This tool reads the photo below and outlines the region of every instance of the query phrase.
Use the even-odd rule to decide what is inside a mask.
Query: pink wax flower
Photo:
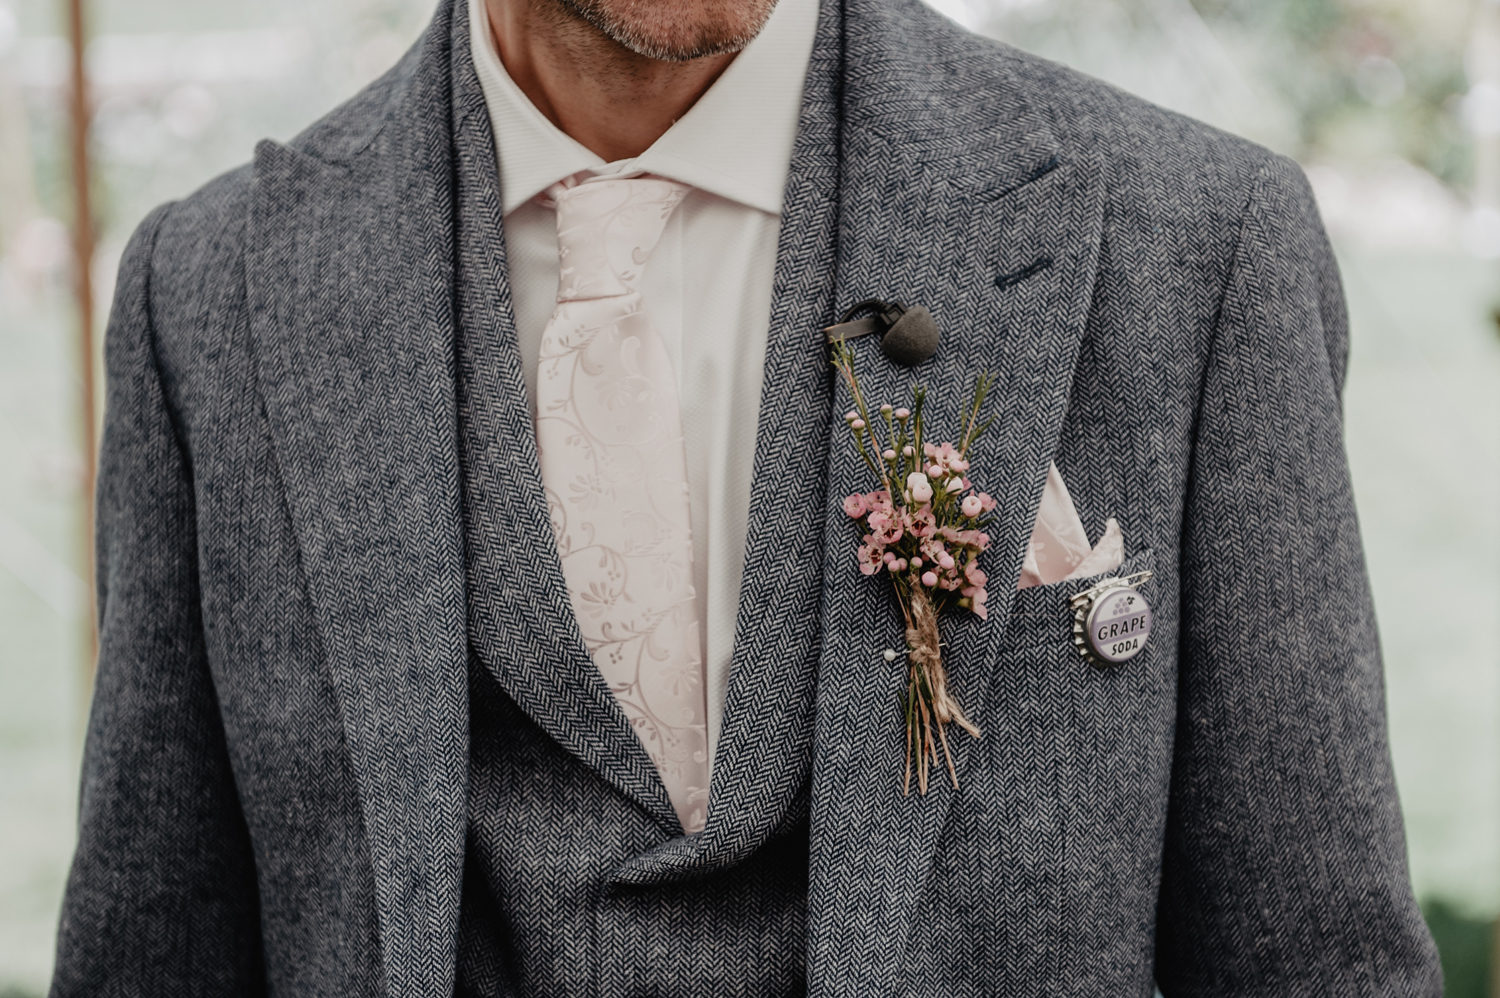
[[[976,497],[981,501],[982,512],[988,512],[994,509],[997,504],[996,500],[991,497],[988,493],[980,492]]]
[[[868,576],[878,573],[883,565],[883,550],[877,545],[870,543],[870,535],[865,535],[866,542],[859,547],[857,553],[858,562],[861,573]]]
[[[923,443],[924,455],[930,460],[932,464],[940,468],[934,475],[941,474],[951,471],[960,473],[968,469],[969,463],[950,442],[944,442],[940,444]]]
[[[926,475],[920,472],[913,472],[907,476],[906,485],[912,501],[920,504],[929,502],[933,495],[933,489]]]
[[[843,508],[846,514],[854,519],[865,515],[869,508],[868,501],[865,494],[859,493],[854,493],[845,497],[843,501]]]
[[[977,495],[969,495],[964,498],[961,503],[961,510],[964,515],[972,518],[980,515],[983,510],[983,504]],[[848,508],[846,499],[846,510]]]
[[[935,572],[928,570],[922,574],[921,578],[922,584],[930,588],[936,586],[938,582],[938,578]]]
[[[908,508],[903,511],[903,520],[906,531],[919,540],[933,536],[938,530],[935,516],[929,508],[913,510]]]
[[[987,573],[978,567],[977,561],[971,560],[964,566],[964,576],[967,582],[976,587],[983,588],[987,582]]]
[[[990,538],[984,531],[976,529],[966,529],[944,525],[938,529],[937,536],[952,546],[960,548],[968,548],[978,551],[984,550],[990,544]]]
[[[867,520],[874,542],[881,545],[891,545],[900,540],[903,532],[902,516],[893,511],[881,509],[870,512]]]

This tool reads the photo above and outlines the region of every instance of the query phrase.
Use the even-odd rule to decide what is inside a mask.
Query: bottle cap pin
[[[1153,615],[1149,603],[1136,587],[1151,578],[1153,573],[1147,570],[1124,577],[1106,578],[1090,588],[1071,597],[1070,601],[1075,611],[1073,643],[1083,657],[1102,666],[1122,663],[1134,657],[1143,649],[1151,634]]]

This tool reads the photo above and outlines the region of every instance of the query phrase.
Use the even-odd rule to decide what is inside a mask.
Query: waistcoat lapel
[[[458,358],[470,636],[482,666],[545,731],[623,794],[637,802],[668,832],[681,834],[680,823],[655,766],[593,662],[578,626],[550,523],[523,374],[509,285],[493,132],[469,48],[467,3],[455,2],[452,111],[458,203]]]
[[[464,601],[451,342],[451,192],[446,124],[449,23],[445,7],[401,64],[329,124],[316,126],[289,147],[265,141],[256,150],[245,267],[253,353],[307,583],[340,707],[373,865],[386,987],[391,996],[451,994],[463,840],[467,744]]]
[[[841,47],[836,6],[824,2],[816,29],[784,198],[758,417],[744,567],[737,611],[731,673],[713,772],[708,822],[700,836],[672,841],[635,858],[615,872],[617,883],[651,884],[743,860],[805,811],[811,750],[813,693],[819,647],[819,600],[823,559],[823,514],[832,394],[831,371],[819,331],[832,309],[837,232],[838,85]]]
[[[852,341],[868,404],[909,404],[914,384],[928,387],[926,422],[930,440],[955,439],[976,373],[987,370],[999,376],[986,407],[994,422],[975,450],[970,478],[999,501],[991,546],[979,559],[989,578],[989,619],[956,612],[941,619],[944,658],[956,697],[980,728],[1000,722],[990,703],[990,677],[1045,478],[1059,435],[1094,278],[1102,209],[1101,190],[1092,161],[1075,149],[1063,149],[1016,79],[1003,89],[990,82],[1006,57],[986,42],[966,37],[919,3],[844,0],[846,65],[841,149],[838,302],[841,308],[870,296],[928,305],[943,334],[936,356],[912,369],[885,359],[874,336]],[[840,381],[831,418],[836,425],[828,457],[822,633],[812,784],[809,982],[812,995],[895,994],[905,941],[953,795],[938,770],[929,794],[903,796],[905,656],[888,665],[882,650],[905,651],[901,614],[886,576],[861,576],[854,560],[859,531],[838,507],[842,496],[877,485],[848,438],[841,414],[854,405]],[[949,739],[959,780],[963,782],[972,739],[955,728]],[[986,75],[965,83],[966,66],[984,65]]]

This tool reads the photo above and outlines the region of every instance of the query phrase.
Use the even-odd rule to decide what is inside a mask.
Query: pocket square
[[[1091,544],[1055,462],[1050,465],[1035,524],[1024,559],[1017,589],[1075,578],[1082,578],[1116,569],[1123,562],[1123,538],[1117,522],[1113,517],[1107,519],[1104,534],[1096,545]]]

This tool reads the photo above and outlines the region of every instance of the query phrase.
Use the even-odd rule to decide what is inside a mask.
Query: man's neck
[[[731,53],[678,62],[651,59],[626,49],[584,21],[570,16],[554,3],[531,0],[484,0],[490,20],[491,34],[506,71],[531,102],[561,130],[608,162],[640,155],[698,100],[735,56]]]

